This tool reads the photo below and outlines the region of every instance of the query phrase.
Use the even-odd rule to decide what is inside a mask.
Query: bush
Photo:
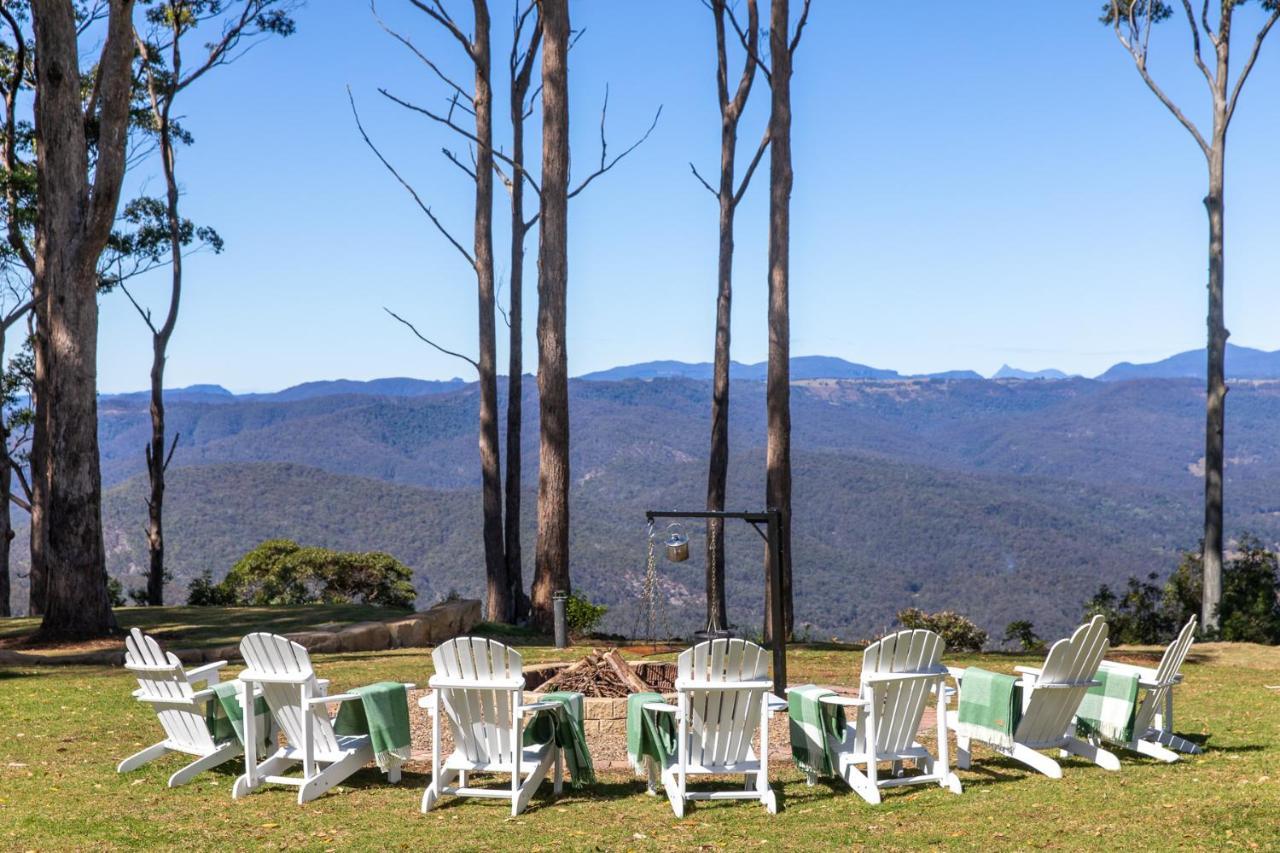
[[[584,598],[572,593],[567,598],[565,608],[568,633],[574,637],[584,637],[589,635],[597,626],[609,610],[607,606],[595,604]]]
[[[107,589],[109,601],[109,605],[113,608],[125,607],[127,603],[125,597],[123,585],[118,579],[109,576],[107,580]]]
[[[190,604],[260,606],[324,603],[361,603],[397,608],[411,608],[416,598],[411,570],[392,556],[379,552],[356,553],[301,546],[289,540],[267,540],[238,560],[221,583],[215,585],[207,571],[192,585],[189,600]]]
[[[1224,567],[1220,609],[1220,638],[1227,641],[1272,644],[1280,643],[1280,586],[1277,575],[1277,555],[1269,551],[1258,539],[1245,535],[1238,544],[1240,553]]]
[[[1086,604],[1085,619],[1102,614],[1109,627],[1110,641],[1114,644],[1154,644],[1166,642],[1181,626],[1175,625],[1164,604],[1165,592],[1153,582],[1159,577],[1152,572],[1145,582],[1133,577],[1129,577],[1127,589],[1119,598],[1105,583]]]
[[[1038,653],[1045,651],[1045,642],[1035,633],[1033,623],[1026,620],[1017,620],[1007,625],[1004,636],[1004,641],[1008,643],[1016,641],[1023,652]]]
[[[908,608],[898,612],[897,619],[905,629],[924,629],[933,631],[941,636],[949,651],[980,651],[986,644],[988,637],[987,633],[966,617],[952,611],[941,611],[937,613],[929,614],[917,608]]]

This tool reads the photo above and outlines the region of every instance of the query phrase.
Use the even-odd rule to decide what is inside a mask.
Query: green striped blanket
[[[983,670],[977,667],[968,667],[962,676],[956,731],[958,736],[971,738],[1007,749],[1012,748],[1022,709],[1022,690],[1017,677]]]
[[[1082,737],[1096,736],[1113,743],[1127,744],[1133,740],[1139,683],[1137,674],[1105,669],[1100,669],[1093,678],[1101,684],[1089,689],[1082,700],[1076,716],[1076,733]]]
[[[824,776],[833,776],[838,773],[839,763],[837,747],[843,738],[846,724],[842,706],[820,702],[822,697],[835,695],[833,691],[810,684],[788,689],[788,708],[790,735],[793,757],[799,767],[806,772]]]

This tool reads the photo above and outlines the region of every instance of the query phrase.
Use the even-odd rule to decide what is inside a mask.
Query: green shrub
[[[987,633],[966,617],[952,611],[942,611],[930,614],[916,608],[908,608],[897,612],[897,619],[904,628],[930,630],[940,635],[946,644],[948,651],[980,651],[986,644],[988,637]]]
[[[289,540],[267,540],[238,560],[221,583],[214,585],[207,571],[192,585],[189,604],[259,606],[323,603],[361,603],[397,608],[411,608],[416,598],[411,570],[392,556],[379,552],[356,553],[301,546]]]
[[[109,605],[113,608],[124,607],[127,603],[125,596],[123,585],[119,580],[113,577],[108,577],[107,582],[107,589],[109,601]]]
[[[1086,604],[1084,617],[1088,619],[1101,614],[1109,626],[1110,641],[1114,644],[1156,644],[1165,642],[1182,626],[1174,624],[1170,614],[1164,605],[1165,592],[1153,582],[1158,576],[1151,572],[1145,582],[1130,576],[1125,594],[1118,596],[1105,583]]]
[[[584,637],[589,635],[597,626],[609,610],[607,606],[595,604],[584,598],[572,593],[567,598],[565,608],[567,629],[569,634],[574,637]]]
[[[1038,653],[1045,651],[1045,642],[1035,633],[1033,623],[1027,620],[1017,620],[1007,625],[1004,636],[1004,641],[1008,643],[1016,641],[1023,652]]]
[[[1258,539],[1245,535],[1238,544],[1239,554],[1224,566],[1220,612],[1220,636],[1224,641],[1280,644],[1280,583],[1278,577],[1277,555],[1269,551]]]

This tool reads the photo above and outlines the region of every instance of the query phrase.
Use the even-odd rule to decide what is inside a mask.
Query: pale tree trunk
[[[771,593],[765,593],[765,636],[771,642],[779,629],[784,637],[790,636],[793,620],[791,585],[791,496],[792,490],[789,361],[789,209],[793,178],[791,159],[791,113],[790,100],[791,52],[788,37],[790,30],[788,0],[772,0],[770,9],[771,109],[769,124],[770,146],[770,228],[768,250],[768,354],[766,396],[767,420],[766,457],[766,505],[781,512],[779,526],[784,626],[773,625]],[[772,571],[772,556],[766,548],[766,587]]]
[[[15,536],[12,526],[11,502],[12,498],[12,483],[11,458],[9,450],[10,433],[8,413],[0,412],[0,441],[3,445],[0,449],[0,617],[7,617],[11,615],[11,544]],[[4,360],[6,329],[0,325],[0,372],[4,367]]]
[[[1227,132],[1245,84],[1254,67],[1267,36],[1280,20],[1280,4],[1271,4],[1264,22],[1255,34],[1245,63],[1233,84],[1230,78],[1231,38],[1237,2],[1222,1],[1217,31],[1213,31],[1207,2],[1198,18],[1189,0],[1180,3],[1192,36],[1192,60],[1211,90],[1213,126],[1208,140],[1196,125],[1158,85],[1146,66],[1151,28],[1157,20],[1156,5],[1113,0],[1104,21],[1111,25],[1121,45],[1130,53],[1145,84],[1194,139],[1207,160],[1209,188],[1204,200],[1209,228],[1205,449],[1202,628],[1211,635],[1219,629],[1224,541],[1223,508],[1225,444],[1225,355],[1228,336],[1224,312],[1225,166]],[[1200,51],[1206,42],[1213,48],[1215,64],[1211,70]]]
[[[558,590],[570,591],[569,558],[569,409],[566,348],[567,226],[569,159],[569,128],[567,58],[570,27],[567,0],[540,0],[544,44],[542,58],[543,145],[541,179],[541,216],[538,263],[538,376],[540,419],[539,481],[535,573],[531,589],[533,622],[547,628],[552,622],[552,594]]]
[[[41,635],[48,639],[83,639],[105,635],[117,627],[109,604],[101,515],[101,485],[97,432],[96,377],[97,327],[97,263],[114,221],[123,176],[133,53],[132,0],[112,0],[95,86],[99,132],[94,175],[90,181],[84,113],[81,100],[76,21],[70,0],[34,0],[32,8],[37,60],[36,108],[37,174],[36,274],[38,322],[47,332],[47,369],[36,401],[46,422],[47,505],[46,596]]]
[[[509,589],[510,621],[515,623],[528,617],[530,602],[523,589],[521,536],[522,480],[523,310],[523,279],[526,236],[530,226],[524,219],[525,164],[524,135],[526,113],[525,102],[530,86],[533,65],[540,39],[541,21],[536,19],[528,47],[522,58],[517,56],[521,31],[517,29],[512,50],[509,114],[512,127],[512,149],[510,278],[508,319],[509,327],[509,354],[506,435],[505,512],[505,533],[504,546]]]
[[[475,205],[474,246],[477,280],[479,331],[478,371],[480,402],[479,445],[482,472],[483,532],[486,568],[488,619],[498,622],[509,621],[510,593],[504,549],[502,481],[500,467],[496,362],[495,294],[492,226],[493,204],[493,174],[490,21],[486,0],[474,0],[474,35],[471,49],[475,70],[475,88],[473,101],[476,123]]]
[[[1207,333],[1207,390],[1205,438],[1205,483],[1202,622],[1205,631],[1215,632],[1219,626],[1218,606],[1221,598],[1224,543],[1223,514],[1225,442],[1225,349],[1229,333],[1225,326],[1224,296],[1224,197],[1225,125],[1218,127],[1224,117],[1215,109],[1215,130],[1209,158],[1209,190],[1204,200],[1209,224],[1209,257]]]
[[[716,194],[719,211],[719,241],[710,446],[706,504],[708,510],[721,511],[725,509],[729,452],[730,341],[735,212],[764,147],[764,142],[739,186],[735,187],[736,152],[739,123],[755,77],[759,27],[757,0],[748,0],[744,67],[733,97],[729,94],[725,18],[727,11],[726,0],[713,0],[711,6],[715,21],[717,57],[717,92],[721,115],[721,149],[720,178]],[[725,589],[725,564],[724,523],[722,519],[708,519],[706,578],[708,628],[726,629],[728,625]]]

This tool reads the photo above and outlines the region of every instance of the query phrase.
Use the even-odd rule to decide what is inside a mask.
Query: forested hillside
[[[1066,631],[1097,584],[1174,568],[1177,550],[1194,546],[1198,534],[1203,400],[1199,382],[1174,380],[1132,382],[919,380],[901,381],[813,380],[794,387],[796,609],[798,630],[819,636],[866,637],[889,625],[902,606],[960,609],[997,634],[1014,618],[1030,618],[1045,635]],[[385,550],[413,566],[422,605],[453,591],[478,596],[483,586],[475,436],[475,386],[424,396],[329,395],[296,400],[174,401],[168,406],[172,429],[181,435],[166,503],[173,601],[184,599],[186,582],[206,568],[219,578],[239,555],[262,539],[280,537],[347,550]],[[613,607],[608,627],[630,633],[645,555],[643,511],[650,508],[697,508],[704,501],[708,383],[684,379],[572,383],[573,461],[572,572],[577,589]],[[1280,433],[1280,383],[1236,383],[1228,428],[1228,530],[1280,539]],[[143,446],[147,429],[144,402],[111,397],[102,409],[103,475],[112,486],[105,507],[110,571],[136,587],[146,567]],[[763,385],[743,381],[735,387],[729,506],[756,509],[763,500]],[[730,618],[749,631],[759,627],[763,584],[760,540],[745,526],[727,531]],[[693,628],[702,604],[701,528],[695,528],[694,558],[680,566],[664,563],[672,631]],[[526,456],[536,460],[536,425],[529,419]],[[536,486],[536,470],[525,470],[528,502]],[[16,562],[25,559],[24,535],[18,536]]]

